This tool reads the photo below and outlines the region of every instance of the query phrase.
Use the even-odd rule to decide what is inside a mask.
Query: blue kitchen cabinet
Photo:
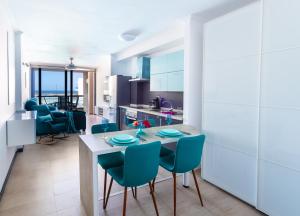
[[[183,91],[183,71],[174,71],[176,72],[171,72],[167,73],[167,91]]]
[[[150,61],[151,66],[150,69],[150,74],[155,74],[164,73],[165,63],[165,58],[161,56],[156,56],[158,57],[152,57]]]
[[[167,70],[168,72],[179,71],[183,71],[184,69],[184,52],[182,51],[177,51],[179,52],[175,52],[168,55]]]
[[[183,81],[184,59],[184,51],[182,50],[164,55],[152,57],[150,61],[151,66],[150,73],[150,91],[183,91]]]
[[[163,73],[159,74],[151,74],[150,79],[150,91],[168,91],[167,86],[167,74]]]

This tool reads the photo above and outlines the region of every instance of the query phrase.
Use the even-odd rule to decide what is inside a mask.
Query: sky
[[[50,71],[42,70],[42,91],[44,90],[48,91],[53,90],[58,90],[63,91],[64,89],[64,71]],[[83,78],[83,73],[74,72],[73,75],[73,89],[76,90],[78,89],[78,78]],[[38,88],[38,70],[35,70],[35,89],[37,92]],[[68,81],[70,78],[70,73],[68,73]],[[68,83],[68,89],[69,87],[69,81]]]

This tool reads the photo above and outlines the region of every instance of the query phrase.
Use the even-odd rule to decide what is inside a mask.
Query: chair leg
[[[194,170],[192,170],[192,172],[194,179],[198,194],[200,201],[202,207],[203,205],[203,203],[199,188],[198,184]]]
[[[156,177],[155,177],[152,182],[152,187],[154,193],[155,190],[155,183]]]
[[[126,209],[127,195],[127,187],[125,187],[124,194],[123,208],[123,216],[127,215],[126,214]]]
[[[157,208],[156,199],[155,199],[153,186],[151,182],[148,183],[150,190],[150,191],[154,205],[156,213],[157,216],[159,216],[158,209]]]
[[[113,181],[113,178],[111,178],[111,179],[108,191],[106,199],[106,203],[105,204],[104,209],[106,209],[109,197],[112,185]]]
[[[173,186],[174,196],[174,216],[176,216],[176,173],[172,173],[174,182]]]
[[[105,170],[104,181],[104,186],[103,201],[103,209],[105,209],[105,205],[106,201],[105,202],[106,198],[106,193],[107,179],[107,170]]]
[[[137,187],[131,187],[131,190],[134,198],[137,199]]]

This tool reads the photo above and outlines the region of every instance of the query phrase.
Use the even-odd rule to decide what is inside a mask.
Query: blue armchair
[[[40,140],[42,137],[46,137],[51,136],[52,140],[53,140],[55,135],[57,135],[61,133],[65,133],[64,134],[67,132],[68,124],[65,122],[55,122],[52,118],[50,114],[42,116],[37,116],[37,120],[36,131],[37,135],[40,136]]]
[[[37,110],[36,133],[40,138],[51,136],[53,142],[54,136],[63,133],[65,138],[65,133],[68,132],[69,123],[69,119],[66,113],[57,111],[50,111],[48,105],[41,105],[37,106],[33,106],[33,110]]]

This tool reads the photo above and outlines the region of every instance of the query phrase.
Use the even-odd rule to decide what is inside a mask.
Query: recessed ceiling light
[[[124,33],[120,35],[119,34],[119,39],[123,41],[131,41],[135,40],[137,36],[135,34],[129,33]]]

